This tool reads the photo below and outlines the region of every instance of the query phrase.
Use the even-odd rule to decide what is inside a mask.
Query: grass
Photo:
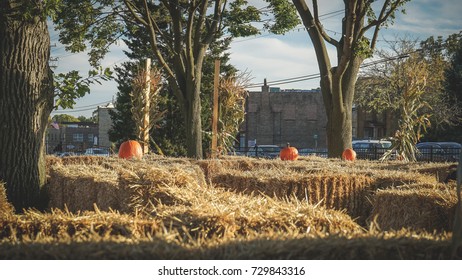
[[[0,186],[0,259],[266,259],[450,259],[450,245],[456,200],[455,183],[443,183],[449,164],[381,162],[359,160],[353,163],[339,160],[303,156],[297,161],[263,160],[240,157],[227,157],[216,160],[197,160],[149,156],[140,161],[130,161],[114,158],[76,157],[47,159],[49,208],[45,213],[32,210],[16,216],[6,201],[4,190]]]

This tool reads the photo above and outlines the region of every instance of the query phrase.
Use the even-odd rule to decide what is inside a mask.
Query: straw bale
[[[195,189],[206,186],[205,179],[202,172],[199,167],[190,164],[186,165],[182,164],[175,164],[160,166],[147,165],[136,165],[136,169],[128,170],[119,170],[119,186],[123,193],[122,200],[123,202],[119,210],[123,212],[132,211],[155,212],[155,206],[158,204],[172,205],[179,204],[184,204],[188,205],[190,202],[184,199],[171,192],[177,189]]]
[[[142,209],[149,211],[146,209],[161,201],[168,204],[175,200],[168,196],[168,188],[175,184],[184,187],[193,184],[202,186],[206,185],[203,174],[199,167],[184,160],[167,162],[164,160],[136,161],[122,160],[115,158],[84,157],[79,160],[69,158],[62,164],[57,164],[50,168],[51,177],[49,181],[50,208],[56,207],[64,210],[64,204],[72,212],[93,209],[93,203],[103,210],[116,209],[125,213],[133,212]]]
[[[277,237],[269,238],[258,238],[250,240],[237,240],[226,243],[204,248],[199,251],[200,258],[209,259],[298,259],[307,260],[305,259],[319,260],[395,260],[429,260],[450,259],[449,253],[450,243],[448,239],[440,240],[421,238],[416,238],[417,234],[413,233],[413,236],[408,236],[396,235],[392,237],[386,238],[382,236],[372,236],[368,234],[357,236],[353,238],[340,236],[312,237],[301,237],[281,239]]]
[[[13,215],[0,218],[0,240],[5,239],[26,241],[47,242],[59,240],[64,241],[88,241],[109,240],[113,237],[140,238],[145,238],[148,236],[153,236],[163,231],[163,226],[154,220],[143,217],[126,215],[113,212],[92,211],[78,212],[74,214],[70,212],[65,212],[55,208],[51,213],[42,213],[34,211],[27,211],[22,215]]]
[[[403,185],[420,184],[437,184],[438,180],[433,175],[417,173],[418,172],[407,172],[391,170],[379,170],[372,172],[365,173],[372,178],[372,187],[377,190],[378,189],[385,189]]]
[[[100,165],[105,162],[109,162],[117,159],[112,157],[96,156],[70,156],[68,157],[63,157],[61,160],[62,164],[67,165],[75,165],[79,164],[84,165]]]
[[[117,173],[113,170],[97,165],[67,164],[69,165],[58,165],[50,169],[50,176],[47,187],[49,195],[49,208],[67,209],[72,212],[88,210],[94,210],[93,204],[97,204],[100,209],[107,210],[110,208],[115,209],[119,208],[118,195],[118,190]]]
[[[10,204],[7,198],[5,184],[1,182],[0,183],[0,216],[4,216],[13,214],[15,211],[14,207]]]
[[[376,194],[373,201],[373,208],[369,220],[376,224],[382,230],[406,228],[417,230],[424,230],[431,231],[435,230],[440,231],[444,230],[448,231],[452,229],[457,199],[455,192],[450,190],[418,188],[412,189],[397,189],[379,190]]]
[[[266,173],[262,172],[228,172],[215,175],[212,182],[217,186],[247,194],[263,194],[279,198],[291,198],[295,197],[299,200],[306,200],[311,204],[340,210],[344,209],[355,218],[364,214],[364,207],[368,207],[366,199],[371,182],[370,178],[360,175],[332,174],[303,174],[294,172],[290,173],[280,172],[281,174],[273,170]]]
[[[262,235],[258,238],[229,240],[220,242],[188,244],[175,242],[168,237],[164,236],[148,239],[136,240],[122,238],[105,240],[97,240],[82,242],[30,242],[0,243],[0,259],[135,259],[201,259],[206,260],[217,259],[221,260],[234,259],[280,259],[349,260],[391,260],[395,259],[414,260],[431,260],[450,259],[450,239],[435,239],[421,238],[416,234],[409,236],[396,235],[386,238],[382,236],[372,236],[365,234],[351,238],[338,236],[314,237],[295,237],[288,235]]]

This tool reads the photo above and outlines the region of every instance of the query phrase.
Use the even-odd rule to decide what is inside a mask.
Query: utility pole
[[[149,138],[150,116],[150,87],[151,79],[150,75],[151,69],[151,59],[147,57],[146,61],[145,78],[144,105],[144,111],[142,123],[143,125],[141,144],[143,152],[143,154],[147,154],[149,151]]]
[[[219,84],[220,66],[220,60],[215,60],[214,82],[213,103],[212,127],[212,138],[211,157],[216,159],[217,155],[217,145],[218,123],[218,88]]]

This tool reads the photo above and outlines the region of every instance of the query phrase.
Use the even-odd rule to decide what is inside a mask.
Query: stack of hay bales
[[[14,212],[14,207],[8,202],[6,194],[6,189],[4,183],[0,182],[0,216],[5,216],[12,215]]]
[[[116,160],[110,159],[99,164],[57,164],[50,169],[51,176],[49,184],[50,199],[50,208],[56,207],[76,212],[93,209],[93,203],[101,210],[115,209],[123,213],[147,214],[158,223],[176,231],[182,236],[198,240],[216,238],[224,239],[263,234],[278,234],[285,233],[297,235],[302,234],[340,234],[361,232],[362,228],[346,214],[338,211],[325,209],[297,201],[285,201],[263,196],[256,197],[230,191],[206,184],[203,173],[199,166],[189,161],[181,161],[175,160],[170,162],[161,160],[136,161]]]

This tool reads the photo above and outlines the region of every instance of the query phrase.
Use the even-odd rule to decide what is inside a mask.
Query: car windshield
[[[383,142],[382,145],[383,148],[387,148],[387,149],[391,147],[392,145],[392,143],[390,142]]]

